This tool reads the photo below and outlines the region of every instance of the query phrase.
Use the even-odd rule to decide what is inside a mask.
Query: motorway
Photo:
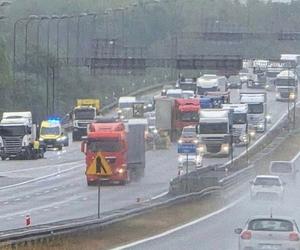
[[[80,143],[75,142],[61,152],[55,151],[46,153],[46,159],[27,161],[4,161],[0,162],[0,217],[2,222],[0,226],[0,231],[24,227],[25,215],[30,214],[33,226],[35,225],[88,216],[94,216],[97,212],[97,187],[87,187],[84,173],[85,171],[84,156],[80,151]],[[101,186],[101,215],[113,210],[123,209],[136,203],[138,197],[141,201],[150,199],[167,191],[170,179],[177,175],[177,160],[176,145],[173,145],[169,150],[153,151],[146,152],[146,170],[145,177],[138,182],[133,182],[125,186]],[[275,93],[268,93],[268,105],[274,110],[272,116],[272,123],[276,122],[287,109],[287,103],[275,102]],[[204,160],[204,165],[221,163],[225,163],[229,159],[225,158],[210,158]],[[237,100],[239,90],[232,90],[232,100]],[[235,149],[235,155],[240,154],[244,150],[243,146]]]
[[[265,215],[270,216],[272,210],[273,217],[280,216],[292,216],[299,224],[300,220],[300,214],[298,210],[300,203],[299,188],[300,190],[300,181],[299,176],[297,182],[293,184],[288,183],[286,187],[285,197],[283,202],[277,201],[266,201],[262,200],[256,201],[251,201],[250,196],[249,189],[245,188],[240,199],[230,204],[226,207],[209,216],[199,219],[180,228],[175,229],[170,233],[165,233],[163,237],[153,236],[157,239],[149,240],[145,240],[139,244],[125,248],[118,248],[121,249],[128,249],[135,250],[142,249],[144,250],[149,249],[153,250],[157,249],[170,249],[174,250],[179,249],[191,249],[211,250],[215,249],[230,250],[238,249],[238,235],[234,234],[234,228],[243,228],[249,217],[259,215]],[[296,161],[296,166],[300,165],[300,156]]]

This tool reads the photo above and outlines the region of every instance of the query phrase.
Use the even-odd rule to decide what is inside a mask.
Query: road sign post
[[[100,198],[101,192],[100,194],[101,189],[100,191],[101,177],[101,169],[103,168],[101,159],[102,158],[98,157],[96,159],[96,173],[98,177],[97,183],[98,185],[98,211],[97,216],[98,214],[98,219],[100,219]]]
[[[178,153],[181,154],[186,154],[186,192],[189,192],[189,181],[188,183],[189,178],[188,173],[189,175],[189,168],[188,170],[189,164],[189,154],[196,154],[196,146],[195,144],[187,143],[182,143],[178,144]]]

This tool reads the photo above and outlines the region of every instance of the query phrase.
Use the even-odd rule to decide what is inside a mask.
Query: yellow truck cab
[[[50,119],[48,120],[42,121],[40,128],[40,139],[39,137],[40,142],[44,142],[47,148],[55,148],[61,151],[63,146],[68,146],[68,137],[63,134],[62,127],[60,121],[56,119]]]

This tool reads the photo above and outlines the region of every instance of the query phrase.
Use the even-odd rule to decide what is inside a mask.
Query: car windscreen
[[[271,169],[272,173],[292,173],[293,171],[293,169],[291,163],[277,162],[273,162],[271,166]]]
[[[248,225],[248,230],[259,231],[270,231],[285,232],[289,232],[293,231],[293,224],[291,221],[278,219],[253,219],[255,220],[251,220]]]
[[[248,114],[260,114],[264,112],[264,107],[263,103],[259,103],[257,104],[248,104]]]
[[[94,152],[117,152],[121,150],[121,145],[120,141],[116,139],[106,138],[101,138],[101,139],[93,141],[89,141],[87,145],[89,151]]]
[[[59,135],[60,133],[60,129],[57,125],[57,127],[42,127],[41,130],[40,134],[43,135]]]
[[[254,185],[270,186],[280,186],[280,182],[278,178],[260,177],[261,178],[256,178],[256,181],[255,179]]]

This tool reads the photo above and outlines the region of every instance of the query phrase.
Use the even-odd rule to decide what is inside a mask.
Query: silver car
[[[239,235],[238,246],[239,244],[239,250],[300,250],[300,237],[298,227],[294,219],[287,217],[276,217],[260,216],[258,217],[254,217],[248,220],[244,229],[240,228],[234,229],[235,233]]]
[[[251,186],[250,187],[250,191],[251,199],[257,198],[270,199],[278,199],[282,200],[283,199],[284,191],[284,185],[286,184],[281,181],[280,177],[271,175],[257,175],[254,180],[250,182]]]

